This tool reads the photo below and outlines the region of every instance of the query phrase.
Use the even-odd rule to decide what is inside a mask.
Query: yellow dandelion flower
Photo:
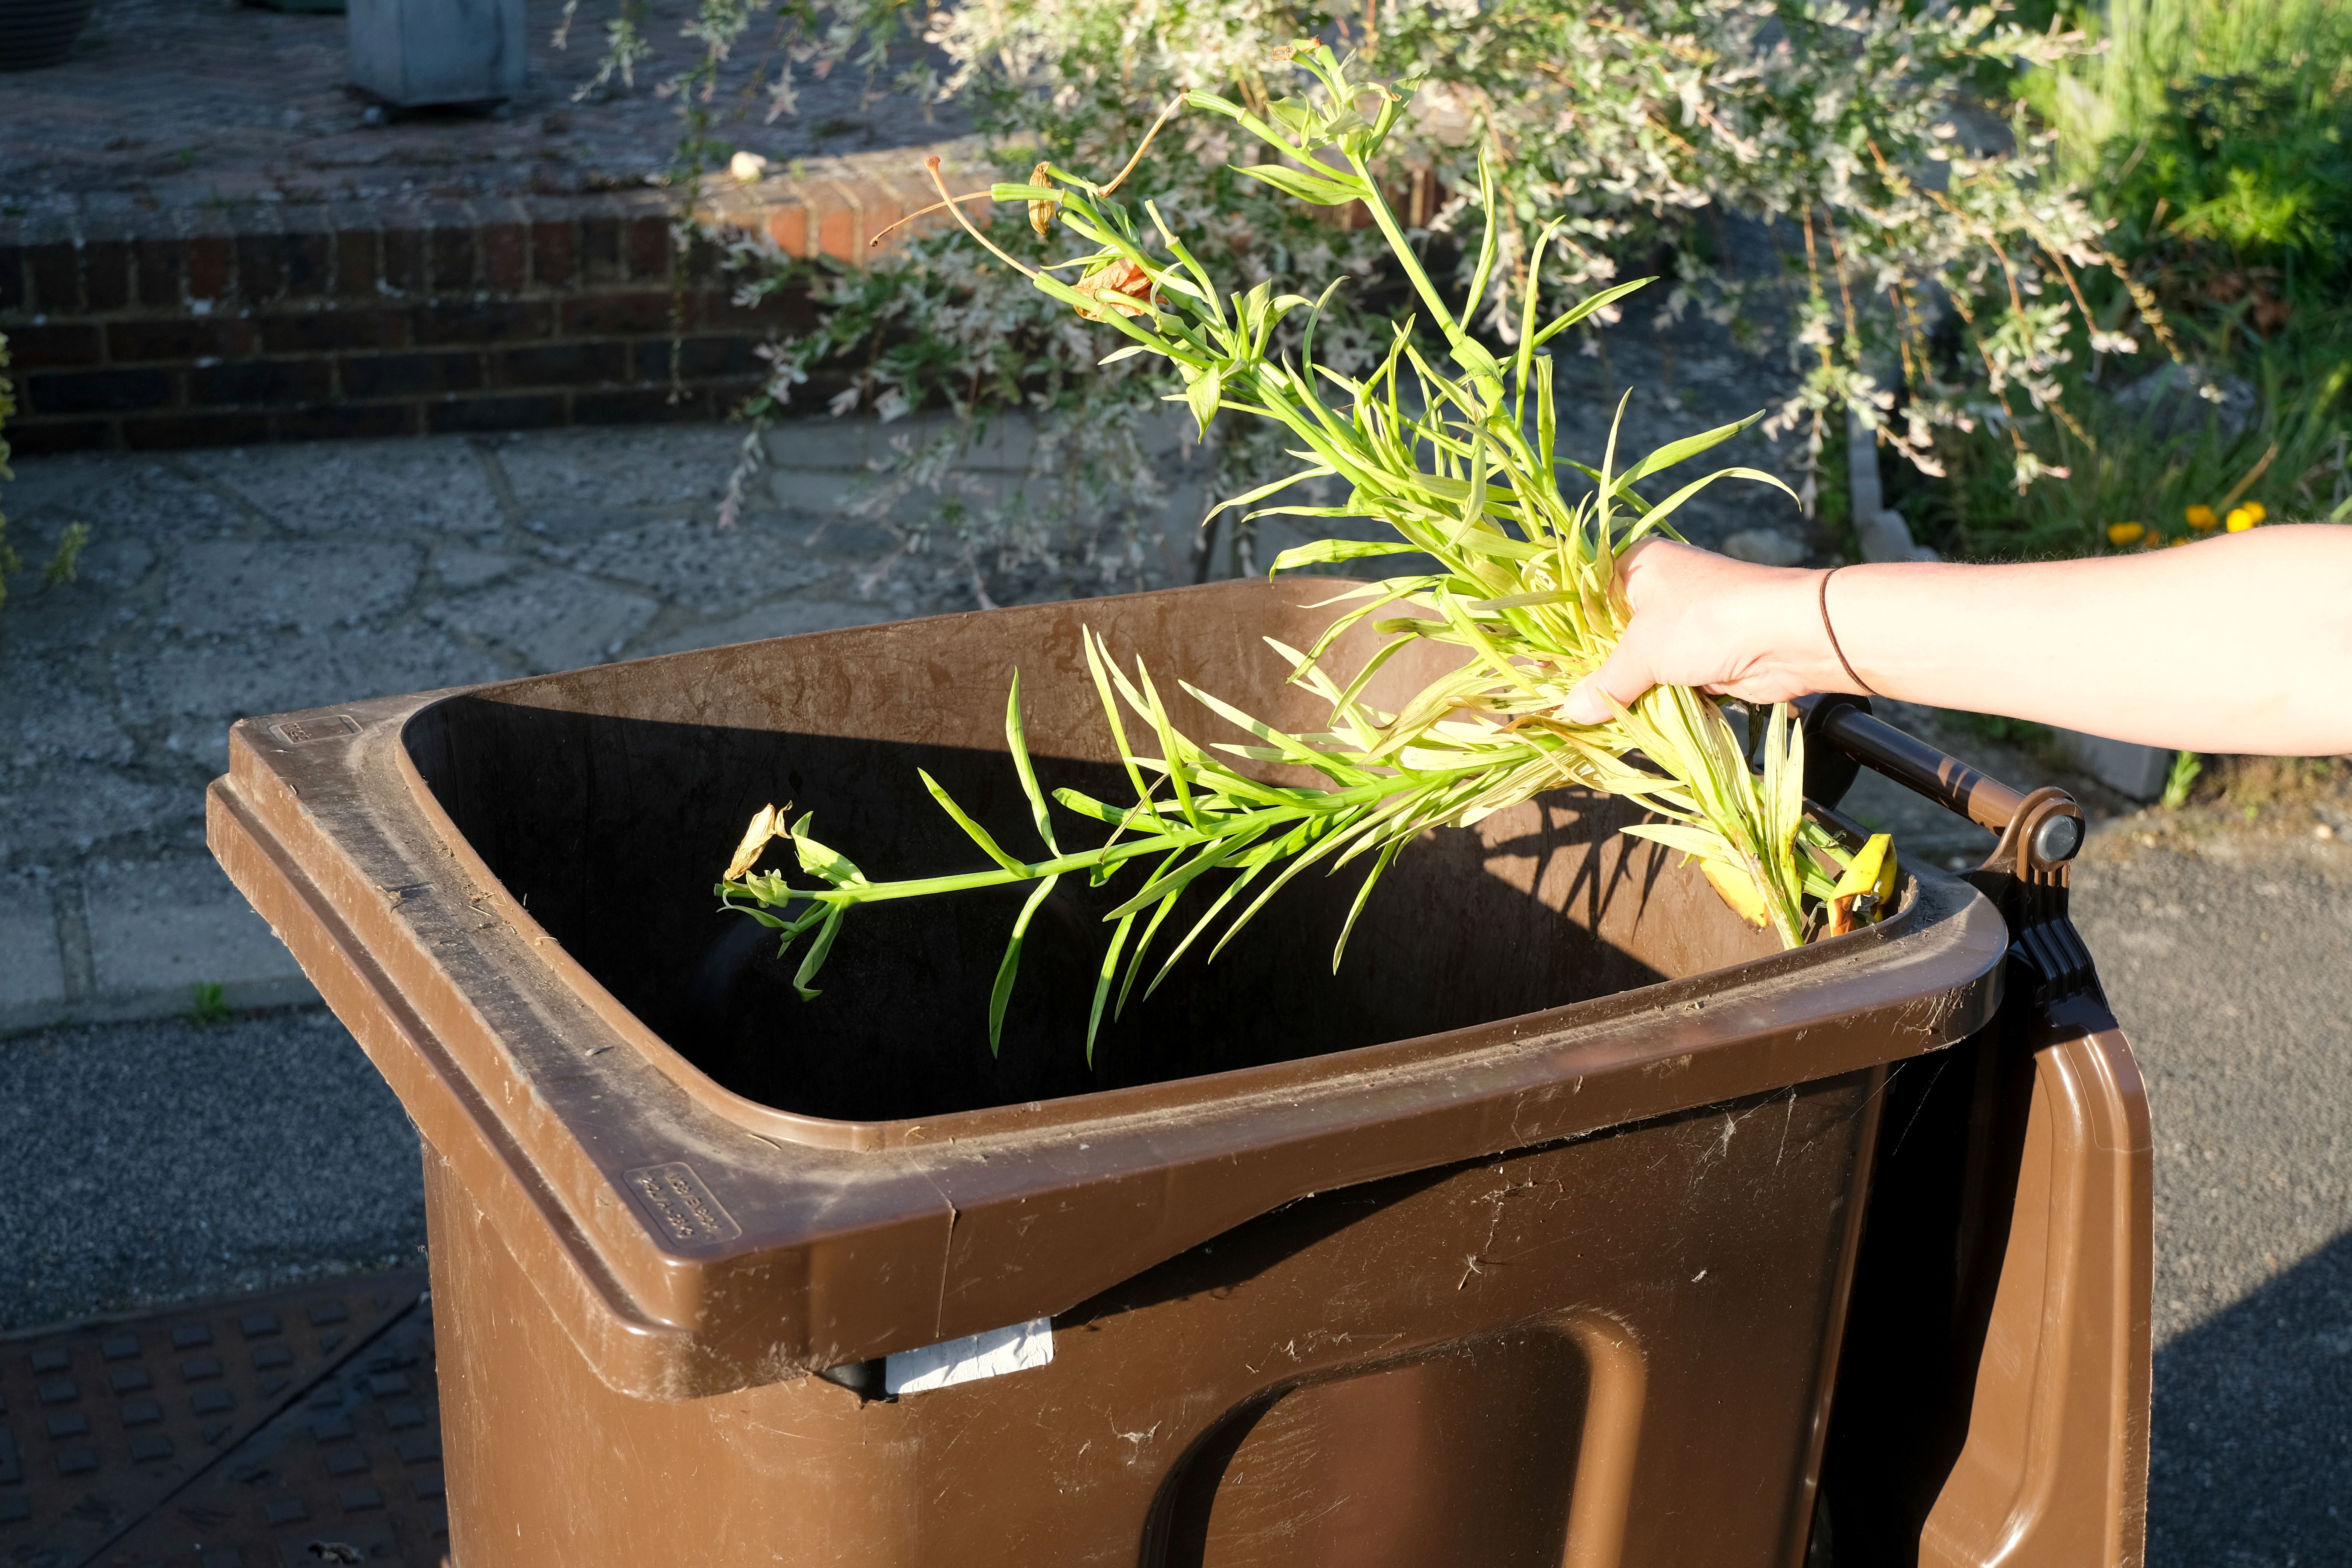
[[[2168,547],[2180,547],[2192,542],[2187,535],[2168,541]]]
[[[2267,511],[2263,504],[2258,501],[2246,501],[2240,510],[2250,514],[2254,523],[2259,524],[2266,521]]]
[[[2245,507],[2231,509],[2226,520],[2227,531],[2234,533],[2247,531],[2254,527],[2260,519],[2252,510]]]
[[[2213,529],[2219,520],[2211,507],[2200,504],[2190,506],[2186,510],[2185,518],[2189,526],[2201,531]]]
[[[2144,526],[2137,521],[2121,521],[2109,524],[2105,531],[2108,542],[2115,546],[2127,546],[2138,542],[2146,532]]]

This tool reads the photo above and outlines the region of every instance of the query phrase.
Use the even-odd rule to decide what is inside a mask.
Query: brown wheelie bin
[[[770,1564],[1472,1564],[2130,1563],[2140,1554],[2147,1390],[2148,1149],[2139,1082],[2063,910],[2080,813],[2054,790],[2019,797],[1840,703],[1811,711],[1820,811],[1858,756],[2008,830],[1991,865],[1964,879],[1915,868],[1884,924],[1793,952],[1774,952],[1671,856],[1618,834],[1619,806],[1567,792],[1415,846],[1373,899],[1335,981],[1328,959],[1349,881],[1305,879],[1213,964],[1191,963],[1083,1053],[1102,894],[1059,893],[1034,929],[998,1058],[986,1048],[985,1002],[1016,894],[912,901],[860,910],[843,931],[814,1003],[797,999],[769,933],[717,909],[709,889],[753,810],[789,798],[873,876],[965,868],[971,850],[919,785],[921,766],[1000,833],[1024,820],[1000,722],[1016,664],[1044,784],[1103,785],[1111,760],[1078,632],[1286,723],[1310,716],[1259,636],[1304,644],[1325,616],[1296,584],[1228,584],[803,637],[239,723],[209,808],[212,846],[397,1091],[423,1134],[454,1562],[461,1568]]]

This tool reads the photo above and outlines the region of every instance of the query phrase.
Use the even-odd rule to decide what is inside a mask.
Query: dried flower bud
[[[751,820],[724,874],[723,880],[738,881],[753,868],[766,846],[772,839],[789,835],[781,826],[781,815],[777,807],[772,804],[763,807]]]
[[[1059,205],[1058,199],[1033,199],[1026,205],[1031,226],[1041,239],[1048,237],[1053,217]],[[1043,186],[1050,184],[1050,163],[1040,160],[1033,169],[1029,184]]]

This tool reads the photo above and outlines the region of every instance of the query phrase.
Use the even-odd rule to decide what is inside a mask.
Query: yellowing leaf
[[[1752,877],[1746,871],[1721,861],[1705,860],[1700,866],[1707,880],[1734,913],[1754,928],[1760,930],[1767,925],[1767,910],[1765,901]]]
[[[1898,868],[1889,834],[1874,834],[1853,858],[1833,889],[1830,900],[1830,935],[1841,934],[1883,919],[1892,904]]]
[[[1873,889],[1877,881],[1882,865],[1885,863],[1891,845],[1891,835],[1881,833],[1871,837],[1849,863],[1833,891],[1832,897],[1846,898]]]

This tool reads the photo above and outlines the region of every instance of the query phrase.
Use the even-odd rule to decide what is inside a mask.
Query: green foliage
[[[1738,214],[1802,230],[1807,279],[1790,342],[1807,378],[1769,427],[1821,429],[1824,412],[1852,405],[1880,425],[1897,451],[1932,470],[1937,429],[2019,426],[2018,395],[2038,407],[2087,338],[2064,276],[2101,263],[2099,228],[2072,188],[2046,177],[2047,145],[2028,135],[2009,150],[1974,146],[1955,128],[1960,104],[1989,67],[2063,58],[2077,37],[2016,24],[1994,5],[1908,7],[1774,0],[1640,0],[1602,12],[1533,0],[1400,0],[1366,9],[1314,0],[993,0],[922,12],[925,42],[894,85],[964,107],[1001,167],[1111,168],[1176,91],[1207,91],[1261,114],[1271,101],[1265,63],[1291,38],[1324,38],[1418,86],[1372,176],[1400,199],[1421,258],[1480,342],[1507,353],[1537,233],[1559,222],[1535,285],[1556,302],[1588,291],[1665,249],[1675,273],[1653,308],[1668,318],[1695,308],[1749,331],[1748,283],[1709,261],[1717,216]],[[1160,478],[1134,438],[1145,393],[1129,380],[1080,375],[1108,342],[934,240],[917,244],[868,278],[782,259],[757,237],[735,238],[749,296],[813,279],[823,321],[771,346],[776,374],[748,412],[772,417],[814,374],[843,380],[830,405],[889,417],[938,402],[968,415],[1027,408],[1049,427],[1023,499],[979,495],[952,476],[952,438],[904,452],[871,501],[878,519],[920,490],[937,495],[934,519],[902,537],[900,556],[932,554],[963,571],[1024,564],[1130,569],[1133,521],[1155,510]],[[1403,281],[1368,230],[1347,226],[1318,169],[1199,124],[1138,169],[1135,182],[1193,237],[1197,255],[1251,279],[1344,270],[1360,279],[1324,310],[1329,361],[1344,369],[1351,332],[1370,355],[1386,337],[1374,289]],[[849,66],[881,72],[918,16],[904,0],[789,0],[781,5],[771,106],[788,113],[796,75]],[[1221,485],[1238,488],[1278,464],[1278,452],[1246,436],[1215,447]],[[715,59],[755,18],[748,0],[704,0],[698,29]],[[1943,299],[1965,316],[1959,359],[1930,354],[1926,338]],[[683,93],[692,171],[705,162],[707,85]],[[1018,209],[984,220],[1001,247],[1032,261]],[[1458,242],[1490,199],[1499,226],[1490,258]],[[2023,480],[2047,467],[2028,441],[2013,465]]]
[[[2344,520],[2352,505],[2352,341],[2342,332],[2342,314],[2278,340],[2245,346],[2231,363],[2255,391],[2257,401],[2244,429],[2233,435],[2210,417],[2185,430],[2160,422],[2078,378],[2069,384],[2074,428],[2054,422],[2046,437],[2063,472],[2021,493],[2012,485],[2007,443],[1991,431],[1947,443],[1949,485],[1906,492],[1897,501],[1935,543],[1956,553],[1981,559],[2068,558],[2126,549],[2158,548],[2201,536],[2187,521],[2191,507],[2229,510],[2221,503],[2257,502],[2273,521]],[[2138,524],[2121,541],[2109,536],[2117,524]],[[2110,363],[2110,379],[2125,379]]]
[[[2193,785],[2203,770],[2200,754],[2183,749],[2178,752],[2169,769],[2159,802],[2166,810],[2177,810],[2187,804]]]
[[[2288,0],[2252,6],[2223,0],[2112,0],[2072,12],[2101,49],[2028,74],[2022,91],[2054,132],[2055,168],[2078,182],[2110,230],[2106,263],[2076,280],[2096,332],[2094,355],[2059,368],[2047,398],[2011,429],[1990,424],[1940,439],[1950,487],[1900,498],[1942,547],[1978,557],[2066,556],[2164,546],[2195,537],[2189,510],[2253,502],[2273,521],[2343,518],[2352,507],[2352,10],[2338,0]],[[2176,359],[2218,393],[2231,380],[2252,387],[2256,402],[2242,428],[2114,395]],[[2048,480],[2028,489],[2014,483],[2018,439],[2046,459]]]
[[[66,526],[44,571],[45,585],[52,587],[73,582],[77,579],[79,556],[89,542],[91,531],[86,521],[76,521]]]
[[[1105,917],[1115,924],[1092,1005],[1088,1053],[1107,1004],[1123,1006],[1163,926],[1172,941],[1150,985],[1220,924],[1210,957],[1291,879],[1310,868],[1366,864],[1356,910],[1399,851],[1430,827],[1465,825],[1565,784],[1637,799],[1654,817],[1625,831],[1697,858],[1727,899],[1791,947],[1807,940],[1807,899],[1830,899],[1850,855],[1801,809],[1802,734],[1781,707],[1766,720],[1759,777],[1714,701],[1687,688],[1659,687],[1600,725],[1570,725],[1559,714],[1569,692],[1609,657],[1625,626],[1612,587],[1618,558],[1719,477],[1778,479],[1736,467],[1687,481],[1657,500],[1636,487],[1737,436],[1751,420],[1695,435],[1621,464],[1613,434],[1596,468],[1558,454],[1550,359],[1537,349],[1602,306],[1604,292],[1544,320],[1537,279],[1556,224],[1536,237],[1508,355],[1486,349],[1417,258],[1373,172],[1407,99],[1307,40],[1282,50],[1322,89],[1252,107],[1202,90],[1183,101],[1312,168],[1267,182],[1304,203],[1362,202],[1444,350],[1437,363],[1400,323],[1370,372],[1349,376],[1318,357],[1322,298],[1220,284],[1160,203],[1119,204],[1111,190],[1047,161],[1028,182],[993,186],[994,200],[1051,214],[1081,253],[1033,268],[969,229],[1042,296],[1130,340],[1110,361],[1162,360],[1204,434],[1227,412],[1274,425],[1303,467],[1224,504],[1258,514],[1377,516],[1395,531],[1394,552],[1431,557],[1437,571],[1350,587],[1327,603],[1349,605],[1307,650],[1268,645],[1330,710],[1327,730],[1286,733],[1189,684],[1182,689],[1256,742],[1203,746],[1178,730],[1149,670],[1124,671],[1102,638],[1087,635],[1087,660],[1134,798],[1116,805],[1066,788],[1054,797],[1069,812],[1111,827],[1103,846],[1063,850],[1024,747],[1016,677],[1006,711],[1006,741],[1045,856],[1032,863],[1013,856],[926,774],[924,784],[993,868],[953,876],[876,884],[810,836],[807,817],[785,833],[763,812],[716,892],[793,942],[814,932],[796,981],[804,994],[847,910],[867,903],[1024,882],[1036,885],[1009,940],[990,1005],[990,1041],[996,1045],[1030,917],[1060,877],[1084,871],[1097,885],[1142,862],[1142,884]],[[1365,686],[1391,656],[1423,640],[1460,649],[1462,662],[1390,713],[1365,700]],[[1343,684],[1323,667],[1341,636],[1367,624],[1383,640]],[[813,888],[749,869],[772,837],[789,837]],[[1484,163],[1488,198],[1469,301],[1501,247],[1494,163]],[[1272,785],[1213,752],[1313,771],[1324,787]],[[1274,570],[1326,563],[1363,549],[1320,543],[1285,552]],[[1328,479],[1348,491],[1339,506],[1299,505],[1284,493]],[[1214,889],[1178,937],[1177,905],[1194,886]],[[1122,709],[1157,742],[1157,754],[1130,743]],[[1278,328],[1299,319],[1297,355],[1279,352]]]
[[[2111,0],[2103,8],[2084,10],[2081,24],[2106,47],[2100,55],[2061,62],[2029,81],[2032,97],[2059,131],[2063,167],[2097,193],[2102,208],[2119,222],[2115,247],[2126,256],[2175,268],[2215,261],[2282,269],[2279,283],[2290,292],[2327,285],[2352,262],[2352,10],[2336,0],[2284,0],[2249,5],[2231,0]]]
[[[2033,752],[2048,744],[2053,737],[2052,731],[2044,725],[2007,716],[1952,710],[1946,715],[1969,733],[1990,742]]]
[[[1845,420],[1824,420],[1818,434],[1820,445],[1814,455],[1811,477],[1814,487],[1812,514],[1834,553],[1850,562],[1860,562],[1862,555],[1853,515],[1848,436]]]
[[[220,983],[200,982],[192,986],[192,1005],[185,1016],[189,1022],[200,1027],[206,1027],[227,1020],[231,1013],[226,1003],[224,987]]]

